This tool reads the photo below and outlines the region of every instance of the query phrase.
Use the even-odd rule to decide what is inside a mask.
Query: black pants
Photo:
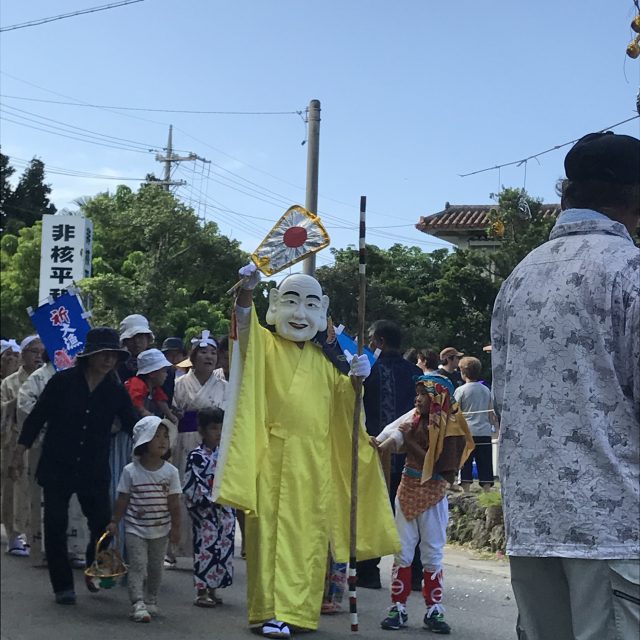
[[[96,543],[110,522],[111,516],[110,498],[108,484],[103,488],[77,491],[72,488],[53,485],[43,486],[44,500],[44,542],[50,578],[54,593],[73,589],[74,585],[72,569],[69,561],[67,547],[68,507],[72,495],[76,492],[82,511],[88,522],[90,537],[86,553],[86,562],[88,567],[94,561]]]
[[[472,472],[472,463],[475,458],[478,473],[478,477],[480,485],[484,485],[493,486],[494,482],[493,461],[492,453],[493,451],[491,436],[474,436],[473,439],[476,447],[465,463],[461,471],[461,482],[467,482],[471,483],[473,481]]]

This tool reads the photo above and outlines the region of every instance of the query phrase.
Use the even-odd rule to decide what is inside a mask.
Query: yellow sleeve
[[[265,359],[269,349],[270,333],[259,325],[254,307],[252,308],[249,333],[246,345],[242,349],[237,339],[233,343],[229,386],[227,388],[227,404],[213,489],[213,497],[216,502],[255,513],[257,509],[257,478],[258,468],[267,447],[265,380]]]

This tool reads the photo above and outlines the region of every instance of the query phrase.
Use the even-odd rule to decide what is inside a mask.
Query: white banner
[[[63,294],[69,285],[91,275],[91,264],[93,232],[93,226],[91,220],[80,216],[72,216],[50,215],[43,215],[39,294],[39,303],[43,302],[50,296],[56,297]]]

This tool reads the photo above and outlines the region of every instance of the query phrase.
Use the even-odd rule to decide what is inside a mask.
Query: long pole
[[[307,119],[308,125],[306,195],[305,204],[305,208],[317,216],[318,198],[319,153],[320,113],[321,109],[319,100],[315,99],[309,102]],[[315,275],[316,263],[315,253],[303,261],[303,273],[313,276]]]
[[[350,525],[350,549],[348,585],[349,589],[351,632],[358,632],[357,596],[356,586],[357,580],[356,560],[357,556],[357,513],[358,491],[358,462],[360,426],[362,403],[363,379],[358,377],[355,381],[355,395],[354,418],[352,437],[352,465],[351,488]],[[362,355],[364,342],[366,297],[366,246],[365,242],[366,228],[366,197],[361,195],[360,204],[359,250],[359,287],[358,310],[358,332],[357,337],[358,355]]]

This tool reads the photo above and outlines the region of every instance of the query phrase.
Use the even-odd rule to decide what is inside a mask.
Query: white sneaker
[[[30,547],[26,541],[26,537],[22,534],[17,536],[8,544],[7,553],[11,555],[22,557],[28,557],[30,554]]]
[[[160,614],[160,610],[157,604],[149,602],[150,603],[145,603],[146,607],[146,609],[151,616],[157,616]]]
[[[151,617],[143,601],[138,601],[133,605],[132,610],[130,617],[134,622],[147,623],[151,621]]]

